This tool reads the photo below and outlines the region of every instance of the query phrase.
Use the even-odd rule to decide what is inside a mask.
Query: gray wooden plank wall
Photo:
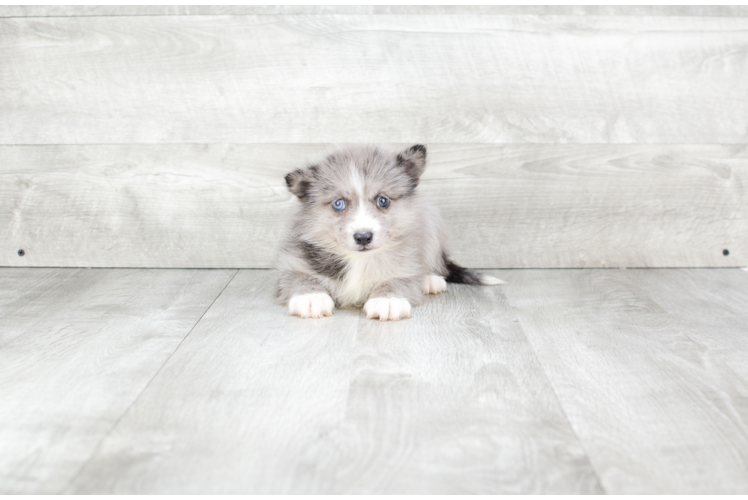
[[[433,160],[422,189],[441,208],[450,229],[456,258],[474,267],[597,267],[748,266],[747,157],[748,131],[748,18],[744,8],[583,8],[367,10],[358,8],[288,9],[191,8],[5,7],[0,17],[0,266],[269,267],[292,201],[281,176],[337,142],[427,143]]]
[[[746,199],[748,149],[744,146],[702,145],[684,146],[524,145],[433,145],[431,152],[432,162],[419,189],[440,206],[450,234],[453,253],[458,262],[475,267],[612,267],[730,265],[746,262],[748,251]],[[285,187],[282,176],[326,149],[319,145],[211,145],[184,145],[0,146],[0,174],[9,181],[0,185],[0,213],[12,213],[11,237],[0,242],[3,265],[135,267],[268,267],[295,200]]]
[[[440,14],[458,15],[475,14],[502,15],[602,15],[663,16],[748,16],[748,7],[737,5],[594,5],[475,5],[468,6],[432,5],[282,5],[173,5],[169,6],[147,5],[89,5],[85,6],[45,5],[15,5],[13,6],[0,6],[0,17],[96,16],[145,15],[327,15],[394,14],[417,15]]]

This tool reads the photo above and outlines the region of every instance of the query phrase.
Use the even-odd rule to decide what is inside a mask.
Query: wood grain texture
[[[165,270],[0,269],[0,437],[0,494],[58,493],[74,476],[211,304],[236,271]]]
[[[288,316],[284,307],[270,304],[270,275],[268,271],[241,271],[68,488],[67,493],[302,493],[601,492],[597,479],[499,289],[452,287],[447,295],[434,298],[416,309],[411,320],[385,324],[365,320],[359,310],[337,310],[332,318],[304,320]]]
[[[639,287],[637,278],[648,275],[645,271],[615,270],[570,270],[562,271],[508,271],[501,276],[507,281],[506,294],[564,409],[607,493],[615,494],[642,493],[748,493],[748,408],[745,380],[703,341],[703,322],[690,323],[689,316],[680,316],[680,309],[664,309],[653,299],[662,300],[662,294],[651,295]],[[661,280],[673,279],[667,287],[667,303],[692,295],[698,291],[673,293],[677,284],[695,284],[681,278],[683,270],[657,271]],[[716,318],[725,311],[725,301],[712,298],[699,304],[698,312],[706,318]],[[718,337],[723,346],[744,347],[744,341],[734,330]],[[741,322],[748,325],[748,315],[743,307]],[[691,334],[701,332],[702,340],[694,340]],[[734,319],[738,312],[731,306],[728,310]],[[736,279],[742,271],[732,270]],[[729,271],[718,270],[720,277]]]
[[[0,274],[0,493],[414,493],[580,492],[635,493],[748,493],[748,414],[746,383],[748,273],[738,269],[524,270],[494,272],[509,283],[504,287],[451,286],[445,295],[432,297],[406,321],[386,323],[365,320],[358,310],[338,310],[332,318],[316,321],[288,317],[283,307],[271,304],[271,271],[240,271],[223,290],[234,271],[220,270],[2,269]],[[207,306],[208,310],[184,339]]]
[[[52,302],[63,295],[74,294],[82,287],[93,286],[98,279],[98,275],[85,275],[69,269],[32,269],[26,268],[8,269],[2,268],[0,272],[0,317],[4,323],[9,325],[15,323],[28,325],[41,320],[37,304],[51,296]],[[23,333],[23,329],[11,328],[0,329],[0,348]]]
[[[429,144],[429,164],[419,189],[440,208],[450,235],[453,257],[462,264],[473,267],[625,267],[748,266],[748,147],[742,145],[486,145]],[[283,175],[324,153],[326,145],[216,144],[186,145],[2,146],[0,155],[0,265],[7,266],[181,267],[240,268],[270,267],[295,200],[285,186]]]
[[[360,312],[336,310],[333,317],[315,321],[291,317],[285,308],[272,303],[272,279],[270,271],[240,271],[179,349],[180,354],[165,366],[161,376],[154,380],[70,487],[67,492],[158,492],[269,493],[294,487],[292,471],[307,448],[340,423],[344,417],[352,355]],[[132,435],[128,429],[139,429]]]
[[[436,5],[227,5],[175,5],[167,6],[145,5],[46,5],[10,5],[0,7],[0,17],[92,16],[173,15],[342,15],[387,14],[428,15],[438,14],[449,15],[481,14],[494,15],[590,15],[665,16],[748,16],[748,7],[736,5],[711,5],[707,6],[685,5],[610,5],[604,6],[582,5],[573,6],[555,5],[466,5],[462,6]]]
[[[699,346],[710,364],[717,364],[724,370],[728,367],[733,373],[731,377],[738,391],[745,395],[748,391],[748,319],[748,273],[732,269],[713,270],[699,269],[689,269],[674,273],[664,270],[632,270],[631,276],[646,293],[675,319],[678,329]],[[746,417],[744,412],[738,419]]]
[[[603,493],[600,483],[565,416],[500,287],[489,288],[449,285],[447,294],[429,298],[425,305],[414,309],[413,317],[406,322],[388,323],[365,321],[360,322],[344,425],[332,432],[308,455],[314,471],[323,474],[330,483],[356,484],[354,493],[408,494]],[[330,456],[325,450],[335,449],[339,456]],[[356,443],[347,450],[343,443]]]
[[[748,103],[743,86],[748,77],[748,17],[464,15],[401,15],[116,16],[112,17],[4,18],[0,23],[0,144],[174,143],[197,142],[308,143],[351,142],[504,143],[744,143],[748,141]]]

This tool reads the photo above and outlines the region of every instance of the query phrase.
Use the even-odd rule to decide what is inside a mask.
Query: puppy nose
[[[369,230],[365,232],[356,232],[353,237],[357,244],[364,246],[370,243],[373,238],[373,234]]]

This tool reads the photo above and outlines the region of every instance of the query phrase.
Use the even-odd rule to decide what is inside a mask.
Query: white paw
[[[422,290],[424,294],[435,294],[442,293],[446,292],[446,282],[444,278],[440,276],[436,275],[429,275],[425,277],[423,287],[422,285]]]
[[[289,300],[289,314],[298,316],[302,318],[320,318],[324,316],[331,316],[334,306],[334,300],[326,293],[308,293],[310,294],[296,295]]]
[[[410,318],[411,314],[411,306],[408,300],[404,298],[371,298],[365,303],[364,308],[367,319],[377,318],[381,321],[394,320],[398,320],[402,318]]]

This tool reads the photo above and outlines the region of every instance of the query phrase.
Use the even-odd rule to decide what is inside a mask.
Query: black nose
[[[364,246],[368,244],[372,241],[373,237],[372,232],[367,231],[365,232],[358,232],[353,235],[354,240],[360,245]]]

